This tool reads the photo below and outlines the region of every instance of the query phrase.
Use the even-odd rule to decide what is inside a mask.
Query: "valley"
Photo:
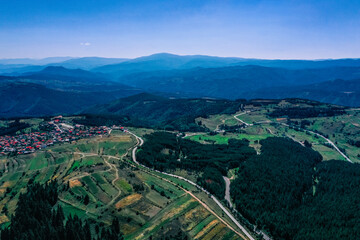
[[[20,129],[17,133],[35,132],[37,138],[51,134],[70,134],[69,141],[62,141],[25,152],[18,148],[15,153],[4,152],[0,159],[0,193],[1,223],[2,229],[10,224],[10,216],[15,212],[20,194],[26,191],[26,184],[34,181],[42,184],[56,180],[59,185],[59,195],[57,205],[62,207],[65,216],[77,216],[90,222],[90,230],[94,232],[97,225],[109,226],[114,218],[119,220],[120,230],[126,239],[144,239],[168,236],[186,237],[192,239],[276,239],[283,236],[276,221],[271,228],[267,227],[267,216],[257,220],[255,207],[258,203],[246,198],[249,193],[244,189],[251,188],[255,198],[267,193],[259,192],[254,186],[265,184],[258,180],[246,186],[245,179],[239,186],[239,181],[246,176],[239,173],[248,167],[254,176],[248,175],[249,180],[258,174],[256,169],[261,166],[255,162],[269,153],[265,146],[273,146],[278,153],[286,150],[281,147],[287,145],[297,153],[288,159],[295,158],[299,161],[314,161],[314,163],[306,163],[288,177],[286,184],[294,184],[292,178],[297,178],[296,182],[303,182],[303,186],[296,194],[305,197],[311,189],[315,195],[320,189],[321,179],[317,177],[311,186],[307,175],[296,175],[306,170],[300,168],[314,166],[314,176],[321,173],[317,173],[317,164],[321,170],[327,161],[331,167],[335,162],[343,163],[350,162],[357,168],[360,160],[360,151],[357,145],[358,109],[347,108],[299,99],[286,99],[284,100],[256,100],[249,102],[235,103],[239,110],[231,107],[233,103],[220,102],[216,104],[226,104],[232,113],[223,112],[201,116],[195,114],[192,118],[195,123],[186,123],[182,128],[187,129],[186,124],[195,124],[197,132],[189,132],[117,125],[123,121],[121,117],[114,118],[102,115],[90,121],[86,116],[75,116],[42,120],[41,118],[20,120],[26,129]],[[140,95],[141,101],[148,101],[152,96]],[[281,171],[276,166],[269,172],[271,178],[271,171]],[[154,101],[163,103],[164,99],[160,98]],[[212,103],[211,112],[218,105]],[[345,196],[351,201],[357,192],[352,196]],[[197,101],[191,101],[186,104],[197,104]],[[245,197],[238,197],[241,190]],[[294,203],[296,207],[301,207],[301,203]],[[6,126],[8,121],[3,121],[1,125]],[[277,197],[271,196],[272,201],[276,201]],[[293,162],[289,162],[286,166],[292,166]],[[348,169],[345,164],[341,169]],[[264,213],[270,209],[263,208]],[[280,219],[284,216],[278,212]],[[300,160],[303,155],[308,157]],[[281,190],[285,195],[287,190]]]
[[[124,234],[126,239],[146,239],[150,236],[176,234],[183,231],[190,236],[203,239],[216,236],[226,239],[249,239],[228,216],[223,214],[223,210],[204,193],[198,191],[197,187],[181,179],[151,170],[138,165],[133,154],[131,159],[131,152],[135,154],[138,137],[130,132],[123,132],[119,130],[112,130],[110,135],[104,135],[89,139],[84,139],[73,142],[47,148],[31,154],[2,159],[2,195],[1,199],[2,207],[9,216],[15,210],[17,199],[30,179],[41,183],[45,183],[51,180],[57,180],[60,184],[59,204],[64,210],[65,215],[77,215],[82,218],[109,224],[114,216],[121,219],[121,230]],[[6,226],[9,220],[6,214],[2,214],[2,226]],[[175,222],[184,227],[178,228],[174,226]]]
[[[144,1],[55,0],[51,1],[2,1],[0,7],[0,240],[360,240],[360,50],[359,46],[360,1],[321,0],[315,1],[216,0],[208,1]]]
[[[360,63],[359,59],[320,60],[316,61],[296,60],[274,60],[227,58],[197,55],[191,56],[183,56],[163,53],[132,59],[95,58],[47,59],[43,61],[31,61],[30,59],[4,60],[0,69],[0,118],[52,116],[59,114],[73,115],[86,112],[90,113],[99,112],[117,114],[110,109],[104,109],[120,99],[125,102],[126,98],[144,93],[163,97],[163,100],[175,99],[180,102],[190,98],[195,99],[211,99],[236,101],[240,99],[249,101],[258,98],[273,99],[296,98],[302,98],[357,108],[359,100],[359,85]]]

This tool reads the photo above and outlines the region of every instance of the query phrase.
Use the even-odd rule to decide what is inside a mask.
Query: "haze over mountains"
[[[0,60],[0,98],[3,107],[0,113],[1,117],[45,115],[59,113],[77,113],[93,105],[106,103],[119,98],[134,95],[144,91],[159,95],[181,98],[190,97],[194,98],[203,97],[231,99],[248,98],[284,98],[292,97],[305,98],[349,106],[358,106],[360,102],[360,59],[316,60],[271,60],[217,57],[196,55],[182,56],[164,53],[134,59],[89,57],[83,58],[50,58],[37,60],[27,59],[6,59]]]
[[[297,86],[317,83],[330,80],[339,79],[349,80],[360,78],[360,67],[342,67],[307,69],[300,69],[296,70],[281,68],[266,67],[251,65],[246,66],[221,67],[217,68],[195,68],[183,70],[174,70],[151,72],[146,72],[128,75],[120,78],[120,82],[136,87],[142,88],[146,90],[155,91],[177,93],[187,93],[193,96],[203,96],[235,99],[243,97],[245,93],[264,88],[290,86]]]
[[[101,103],[106,103],[122,97],[124,97],[139,93],[139,91],[131,89],[119,89],[111,91],[101,91],[101,90],[89,92],[89,91],[78,92],[58,90],[51,89],[39,84],[19,82],[8,82],[0,84],[0,117],[4,117],[8,118],[15,117],[25,117],[50,116],[60,114],[74,114],[93,105]]]

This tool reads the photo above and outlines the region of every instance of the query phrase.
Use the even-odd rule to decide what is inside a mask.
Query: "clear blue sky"
[[[11,58],[26,57],[39,58],[53,56],[75,56],[136,57],[161,52],[166,52],[184,55],[189,54],[196,54],[258,58],[305,59],[360,57],[360,0],[354,0],[237,0],[220,0],[216,1],[196,0],[139,0],[21,0],[0,0],[0,58]]]

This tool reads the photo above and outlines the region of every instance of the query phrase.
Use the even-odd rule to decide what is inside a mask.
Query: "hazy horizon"
[[[152,53],[148,55],[141,55],[133,57],[113,56],[115,57],[97,56],[51,56],[34,58],[32,57],[26,57],[4,58],[0,58],[0,60],[17,60],[21,59],[38,60],[42,60],[54,58],[67,58],[71,59],[90,58],[102,58],[127,59],[131,60],[134,59],[144,57],[161,54],[167,54],[181,56],[205,56],[209,57],[230,58],[248,59],[265,60],[295,60],[316,61],[336,60],[347,59],[360,59],[360,55],[359,57],[355,57],[333,58],[320,58],[316,59],[316,58],[312,59],[308,58],[309,59],[303,58],[248,58],[240,56],[218,56],[214,55],[198,54],[179,54],[164,52],[159,52],[157,53]]]
[[[16,0],[12,1],[2,1],[0,8],[0,58],[44,58],[54,56],[73,56],[82,57],[91,56],[131,58],[162,52],[184,55],[207,55],[224,57],[228,56],[246,58],[269,59],[325,59],[356,58],[360,57],[360,32],[356,26],[360,26],[360,1],[323,0],[313,1],[308,0],[300,1],[231,0],[191,1],[184,0],[164,1],[143,0],[133,1],[60,0],[48,1],[41,0],[25,1]]]

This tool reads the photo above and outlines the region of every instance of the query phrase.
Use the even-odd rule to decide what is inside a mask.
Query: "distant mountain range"
[[[61,66],[67,68],[73,69],[80,68],[85,70],[89,70],[97,67],[106,65],[115,64],[121,63],[129,60],[130,59],[122,58],[111,58],[91,57],[85,57],[81,58],[75,58],[64,61],[60,63],[52,63],[49,65],[56,66]]]
[[[238,64],[243,59],[239,58],[225,58],[208,56],[196,55],[182,56],[164,53],[160,53],[144,57],[137,58],[130,60],[117,64],[107,65],[92,69],[92,71],[105,73],[115,77],[119,77],[127,75],[132,73],[145,72],[149,72],[162,70],[183,69],[189,69],[197,67],[220,67],[234,65]]]
[[[92,71],[105,73],[117,77],[121,77],[133,73],[146,72],[150,72],[162,70],[189,69],[201,67],[202,68],[214,68],[232,66],[242,66],[253,65],[276,68],[297,69],[325,68],[336,67],[360,67],[360,59],[347,59],[325,60],[274,60],[252,59],[229,57],[218,57],[199,55],[194,55],[182,56],[165,53],[161,53],[143,57],[137,58],[117,64],[107,65],[92,69]]]
[[[119,98],[146,92],[166,97],[185,98],[200,98],[204,97],[221,99],[258,98],[304,98],[342,105],[351,106],[360,106],[360,59],[320,60],[316,61],[302,60],[270,60],[235,58],[225,58],[199,55],[183,56],[163,53],[133,59],[88,57],[84,58],[50,58],[38,60],[26,59],[6,59],[0,60],[0,98],[2,108],[0,112],[0,117],[17,116],[29,116],[46,115],[56,113],[73,113],[82,111],[96,104],[103,104]],[[109,111],[113,115],[118,113]],[[175,104],[176,100],[170,103]]]
[[[100,73],[95,73],[80,69],[68,69],[63,67],[53,66],[48,66],[41,70],[36,72],[30,72],[24,73],[18,76],[1,76],[2,80],[5,81],[17,82],[19,81],[39,84],[47,87],[60,90],[77,91],[110,91],[118,89],[133,89],[132,87],[126,86],[118,82],[113,81],[105,75]]]
[[[218,57],[202,55],[187,55],[183,56],[166,53],[159,53],[151,55],[132,59],[120,58],[84,57],[80,58],[64,57],[56,57],[41,59],[0,59],[0,74],[14,74],[40,70],[47,66],[61,66],[73,69],[80,68],[85,70],[89,70],[97,72],[102,72],[117,77],[136,72],[155,71],[161,70],[184,69],[189,69],[199,67],[208,68],[212,68],[230,66],[237,66],[256,65],[266,67],[271,67],[293,69],[318,68],[341,67],[360,67],[360,59],[341,59],[309,60],[279,60],[253,59],[233,57]]]
[[[212,68],[198,68],[179,70],[158,71],[137,73],[125,76],[119,79],[120,82],[135,87],[150,91],[168,92],[175,93],[185,93],[194,97],[200,97],[204,96],[209,97],[228,98],[233,99],[245,97],[250,92],[260,89],[287,86],[299,86],[322,82],[341,78],[347,80],[356,79],[360,78],[360,67],[339,67],[295,70],[291,69],[267,67],[250,65],[246,66],[239,66]]]
[[[41,84],[48,87],[53,88],[67,90],[86,90],[107,89],[109,85],[113,88],[124,87],[122,84],[113,82],[108,78],[104,75],[99,73],[93,73],[85,70],[79,69],[69,69],[59,66],[49,66],[38,72],[33,72],[25,73],[16,78],[21,79],[24,81],[29,81],[35,83]]]
[[[329,81],[313,84],[301,86],[294,86],[278,87],[262,89],[256,91],[244,93],[244,98],[275,98],[280,99],[292,97],[299,98],[316,100],[322,102],[355,107],[360,106],[360,79],[354,80],[344,80],[336,79],[338,80]]]
[[[95,104],[104,103],[123,97],[129,96],[140,93],[142,91],[119,83],[113,82],[103,75],[79,69],[68,69],[61,67],[49,66],[38,72],[25,73],[20,76],[4,76],[0,77],[0,117],[31,116],[38,116],[60,114],[73,114],[78,112]]]
[[[50,57],[48,58],[39,59],[23,58],[5,59],[0,59],[0,64],[6,65],[4,64],[13,65],[47,65],[47,64],[63,62],[74,58],[70,57]]]
[[[123,62],[129,60],[124,58],[112,58],[90,57],[77,58],[65,57],[60,57],[58,58],[32,59],[0,59],[0,74],[13,75],[19,75],[23,73],[30,72],[40,71],[45,68],[49,66],[61,66],[66,68],[75,69],[79,68],[85,70],[89,70],[101,66],[111,64],[115,64]]]

